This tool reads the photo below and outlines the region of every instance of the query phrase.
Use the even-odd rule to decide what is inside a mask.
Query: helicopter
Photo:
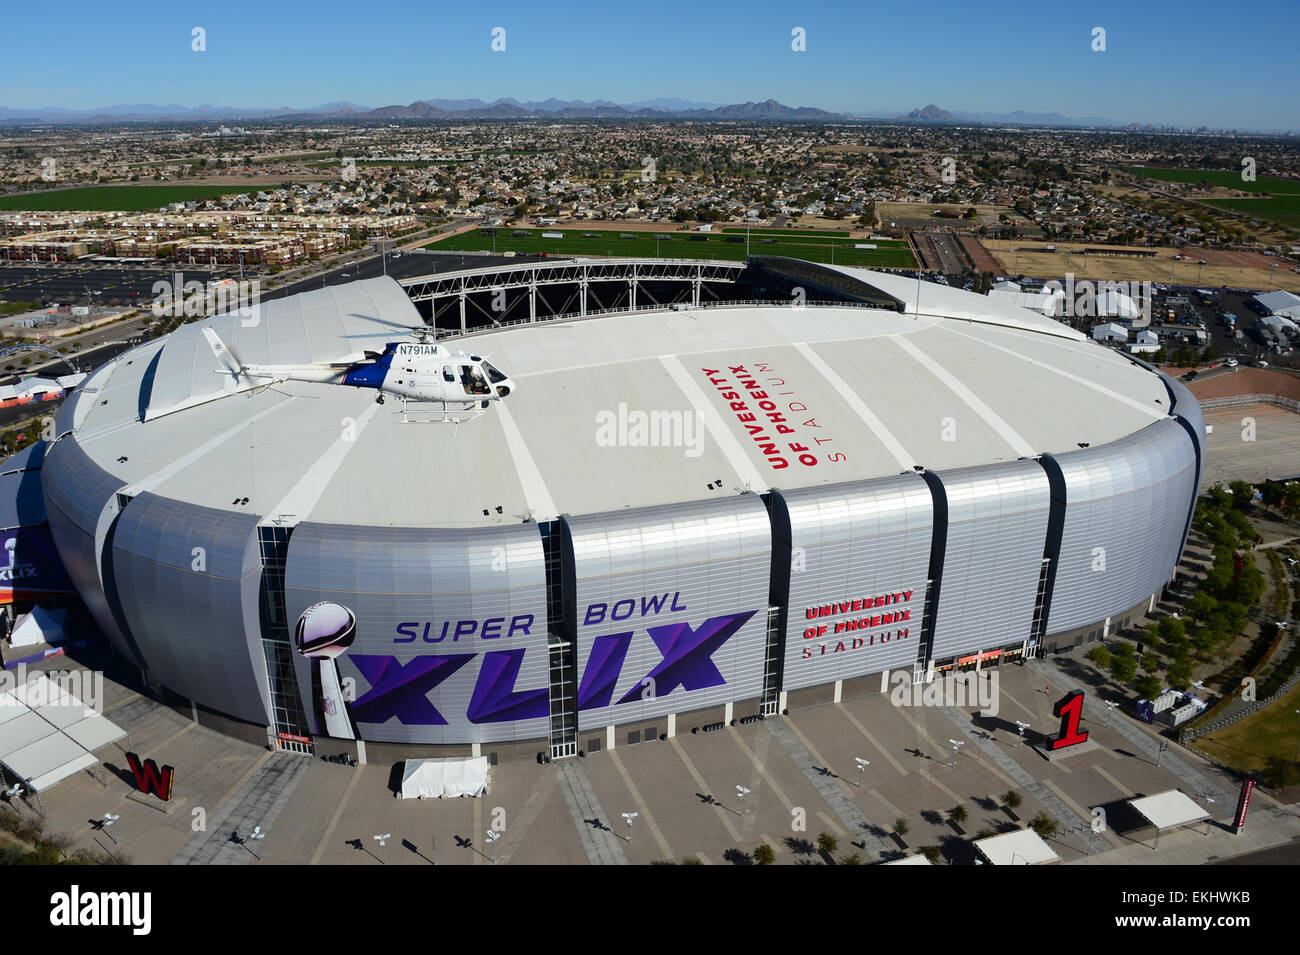
[[[204,336],[223,369],[213,370],[219,374],[229,374],[237,380],[266,379],[267,384],[283,381],[304,381],[376,389],[378,403],[384,403],[385,395],[393,395],[407,401],[439,403],[444,410],[486,410],[491,402],[501,400],[513,392],[515,385],[509,377],[481,357],[451,350],[432,340],[435,331],[425,326],[413,326],[408,329],[415,341],[388,342],[383,352],[367,351],[363,360],[299,365],[267,365],[242,363],[211,328],[203,328]]]

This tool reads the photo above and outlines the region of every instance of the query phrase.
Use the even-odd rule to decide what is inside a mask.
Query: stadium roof
[[[374,391],[296,381],[228,394],[215,357],[201,344],[200,325],[210,323],[244,362],[337,361],[402,337],[402,327],[419,322],[414,307],[392,278],[370,279],[269,303],[256,323],[221,315],[130,351],[99,369],[65,407],[59,430],[75,422],[75,439],[100,467],[118,477],[132,494],[148,491],[206,506],[298,521],[415,526],[473,526],[669,503],[894,475],[918,465],[939,471],[1103,444],[1139,430],[1168,414],[1168,394],[1161,377],[1046,317],[958,290],[923,284],[902,277],[849,270],[907,304],[906,313],[876,308],[735,306],[627,314],[525,324],[449,341],[450,347],[484,355],[513,378],[518,390],[477,418],[457,425],[403,422],[400,401],[376,405]],[[637,415],[655,413],[666,427],[681,425],[678,446],[637,445]],[[758,406],[773,402],[779,421]]]

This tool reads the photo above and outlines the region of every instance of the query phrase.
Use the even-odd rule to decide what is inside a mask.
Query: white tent
[[[468,757],[468,758],[405,760],[400,798],[416,798],[454,796],[467,796],[478,797],[488,791],[488,757]]]
[[[1129,805],[1156,828],[1156,847],[1161,832],[1187,826],[1210,818],[1209,813],[1203,810],[1195,801],[1179,790],[1169,790],[1159,794],[1129,800]]]
[[[63,637],[63,625],[66,614],[65,610],[52,610],[38,604],[31,612],[20,617],[11,635],[11,646],[18,647],[37,645],[42,643],[53,645],[59,643]]]
[[[1130,296],[1114,288],[1107,287],[1105,282],[1100,284],[1096,297],[1096,316],[1105,318],[1114,317],[1125,319],[1137,319],[1141,314],[1141,310]]]
[[[1283,290],[1264,293],[1254,296],[1255,301],[1272,314],[1291,318],[1300,318],[1300,296],[1288,291]]]
[[[1034,865],[1055,862],[1060,858],[1031,828],[1016,831],[975,841],[973,845],[977,852],[989,863],[995,865]]]
[[[1093,339],[1099,341],[1115,341],[1120,342],[1127,341],[1128,331],[1125,327],[1116,323],[1102,323],[1092,329]]]
[[[998,302],[1022,307],[1049,317],[1056,317],[1064,312],[1065,293],[1060,288],[1047,288],[1034,292],[1029,292],[995,287],[988,294],[989,298]]]
[[[0,761],[12,777],[17,777],[38,793],[79,772],[97,765],[96,750],[127,736],[126,732],[43,673],[29,675],[26,683],[0,694]]]

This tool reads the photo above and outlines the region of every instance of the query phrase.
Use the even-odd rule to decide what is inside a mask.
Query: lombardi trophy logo
[[[299,618],[296,628],[296,644],[299,652],[313,662],[313,694],[317,702],[317,716],[322,719],[327,732],[332,738],[357,739],[357,732],[342,691],[338,668],[335,659],[351,646],[356,636],[356,623],[353,611],[339,604],[328,602],[320,602],[307,608]]]

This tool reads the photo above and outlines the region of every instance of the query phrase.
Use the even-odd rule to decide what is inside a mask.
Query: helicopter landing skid
[[[428,423],[457,425],[474,419],[485,413],[486,409],[474,405],[468,408],[449,407],[448,402],[415,402],[416,408],[411,410],[409,399],[403,397],[401,414],[403,423]]]

